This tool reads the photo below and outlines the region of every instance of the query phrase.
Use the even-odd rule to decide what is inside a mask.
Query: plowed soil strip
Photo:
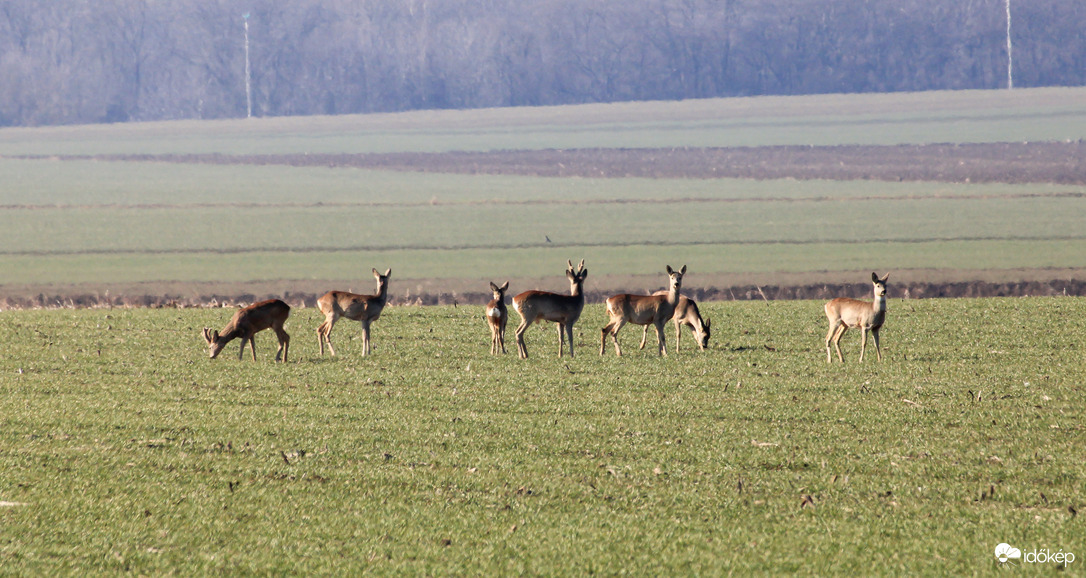
[[[792,146],[705,148],[520,150],[506,151],[429,153],[240,155],[203,154],[193,155],[109,155],[47,158],[64,159],[216,164],[281,165],[305,167],[345,167],[418,172],[600,178],[671,178],[716,179],[720,178],[915,181],[974,183],[1048,183],[1086,185],[1086,142],[941,144],[880,146]]]

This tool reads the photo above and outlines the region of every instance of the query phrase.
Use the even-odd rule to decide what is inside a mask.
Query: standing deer
[[[378,283],[376,295],[363,295],[340,291],[330,291],[317,300],[318,307],[325,316],[325,321],[317,328],[320,352],[323,357],[325,342],[334,357],[335,354],[330,337],[333,326],[340,317],[360,321],[362,325],[363,339],[363,357],[371,352],[370,324],[378,319],[387,301],[388,280],[391,273],[390,268],[382,275],[374,267],[373,274]]]
[[[829,324],[826,340],[827,362],[832,363],[830,347],[831,340],[840,362],[844,363],[839,343],[844,333],[850,328],[861,328],[861,352],[859,360],[862,364],[866,347],[867,334],[870,330],[875,346],[878,360],[881,361],[881,351],[879,345],[879,331],[884,322],[887,309],[885,296],[887,289],[886,285],[889,274],[880,279],[873,271],[871,278],[873,285],[874,301],[870,302],[847,298],[836,298],[826,303],[824,308]]]
[[[611,321],[601,329],[601,342],[600,355],[604,355],[607,336],[611,335],[617,356],[622,356],[617,336],[621,328],[627,323],[638,325],[654,325],[658,336],[659,355],[666,356],[666,339],[663,328],[673,316],[680,297],[679,293],[686,268],[685,264],[679,271],[674,270],[668,265],[666,269],[669,279],[669,289],[664,295],[641,295],[623,294],[612,296],[606,300],[606,309]]]
[[[571,359],[574,355],[573,326],[581,314],[584,304],[583,285],[588,273],[582,258],[577,270],[574,269],[571,261],[567,260],[568,267],[566,275],[570,282],[570,296],[535,290],[526,291],[513,297],[513,307],[523,319],[515,332],[519,357],[526,360],[528,356],[523,334],[532,323],[542,320],[556,322],[558,327],[559,341],[559,358],[563,353],[563,340],[568,336]]]
[[[492,282],[489,283],[493,293],[493,298],[487,305],[485,311],[485,317],[492,335],[491,344],[491,354],[497,354],[499,350],[503,354],[507,353],[504,343],[504,337],[508,318],[507,309],[504,300],[504,295],[509,286],[508,280],[502,286],[498,286]]]
[[[688,297],[680,296],[672,318],[675,326],[676,342],[676,351],[680,351],[681,335],[681,327],[685,325],[691,328],[692,333],[699,349],[704,350],[708,347],[711,331],[710,319],[706,316],[703,320],[696,302]],[[649,325],[644,325],[643,335],[638,349],[644,349],[646,344]],[[667,295],[667,289],[653,293],[653,295]]]
[[[205,327],[202,332],[209,349],[210,358],[215,359],[229,342],[237,338],[241,338],[241,346],[239,352],[239,360],[243,359],[243,355],[246,343],[250,344],[252,359],[256,361],[255,346],[255,333],[270,328],[275,331],[279,344],[275,360],[286,362],[290,339],[283,326],[290,313],[290,306],[277,298],[256,303],[236,311],[230,321],[221,332]]]

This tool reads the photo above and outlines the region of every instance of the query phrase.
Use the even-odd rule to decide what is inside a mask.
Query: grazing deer
[[[844,333],[850,328],[861,328],[861,352],[859,360],[862,364],[866,347],[867,334],[870,330],[875,346],[878,360],[881,361],[881,351],[879,345],[879,331],[884,322],[887,310],[886,297],[888,274],[880,279],[873,271],[871,278],[873,285],[874,301],[870,302],[847,298],[836,298],[826,303],[824,308],[829,324],[826,340],[827,362],[832,363],[830,347],[831,340],[840,362],[844,362],[839,343]]]
[[[572,262],[567,260],[568,267],[566,275],[570,282],[570,295],[566,296],[548,292],[532,290],[518,294],[513,299],[514,310],[523,318],[515,333],[519,357],[525,360],[528,356],[524,336],[525,331],[533,323],[541,320],[557,322],[559,337],[559,358],[563,353],[563,340],[568,336],[571,359],[574,355],[573,338],[573,326],[581,314],[584,304],[583,285],[588,273],[582,258],[577,271],[573,267]]]
[[[290,313],[290,306],[277,298],[256,303],[236,311],[231,320],[221,332],[205,327],[202,332],[209,349],[210,358],[215,359],[229,342],[237,338],[241,338],[241,346],[239,352],[239,360],[243,359],[243,355],[246,343],[250,344],[253,360],[256,361],[255,346],[255,334],[271,327],[277,335],[279,344],[275,360],[286,362],[290,339],[283,326]]]
[[[317,304],[326,319],[317,329],[321,356],[324,354],[324,345],[326,342],[333,357],[335,354],[330,337],[334,324],[341,317],[361,322],[363,337],[363,357],[371,352],[370,324],[378,319],[387,301],[388,280],[391,273],[390,268],[382,275],[374,267],[373,274],[378,283],[376,295],[363,295],[340,291],[330,291],[318,299]]]
[[[659,355],[666,356],[666,339],[663,328],[673,316],[680,297],[679,293],[686,268],[685,264],[679,271],[674,270],[668,265],[666,269],[669,279],[669,289],[664,295],[641,295],[623,294],[612,296],[606,300],[606,309],[611,321],[601,329],[601,342],[600,355],[604,355],[607,336],[611,335],[617,356],[622,356],[617,336],[621,328],[627,323],[638,325],[654,325],[658,336]]]
[[[500,287],[492,282],[489,283],[493,293],[493,298],[487,305],[485,311],[485,317],[492,335],[491,344],[491,354],[497,354],[499,350],[503,354],[507,353],[504,343],[504,337],[508,318],[507,309],[504,300],[504,295],[509,286],[508,280]]]
[[[680,351],[681,335],[681,327],[685,325],[691,328],[692,333],[699,349],[704,350],[708,347],[711,331],[711,323],[708,317],[703,319],[695,301],[685,296],[680,296],[672,318],[675,326],[676,342],[676,351]],[[638,349],[644,349],[646,344],[649,325],[644,325],[643,335]],[[664,290],[653,293],[653,295],[667,295],[668,291]]]

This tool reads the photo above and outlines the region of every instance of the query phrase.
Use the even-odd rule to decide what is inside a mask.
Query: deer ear
[[[687,270],[687,266],[684,264],[680,270],[680,273],[685,275],[685,274]]]
[[[887,273],[881,280],[884,284],[888,281],[889,275],[889,273]]]
[[[666,272],[670,275],[672,275],[674,272],[671,266],[670,265],[666,265]]]
[[[210,335],[210,328],[205,327],[204,329],[203,327],[203,335],[205,339],[205,341],[209,344],[211,344],[213,340],[212,339]]]
[[[386,277],[390,277],[391,273],[391,268],[388,268],[385,273],[384,276]]]
[[[505,291],[507,290],[509,286],[509,282],[507,281],[499,288],[501,291]]]
[[[377,269],[373,267],[372,272],[375,278],[379,278],[380,275]]]
[[[877,282],[880,280],[875,272],[872,272],[871,277],[872,282]]]
[[[490,281],[490,286],[493,292],[494,290],[495,292],[500,290],[498,286],[495,283],[491,282]]]

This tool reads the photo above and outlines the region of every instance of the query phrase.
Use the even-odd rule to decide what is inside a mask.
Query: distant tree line
[[[1006,0],[459,0],[0,0],[0,126],[246,116],[244,14],[248,14],[253,115],[260,116],[334,114],[438,108],[470,108],[638,100],[664,100],[747,95],[906,91],[1005,87],[1007,82]],[[1014,86],[1086,85],[1086,2],[1063,0],[1012,0]]]

